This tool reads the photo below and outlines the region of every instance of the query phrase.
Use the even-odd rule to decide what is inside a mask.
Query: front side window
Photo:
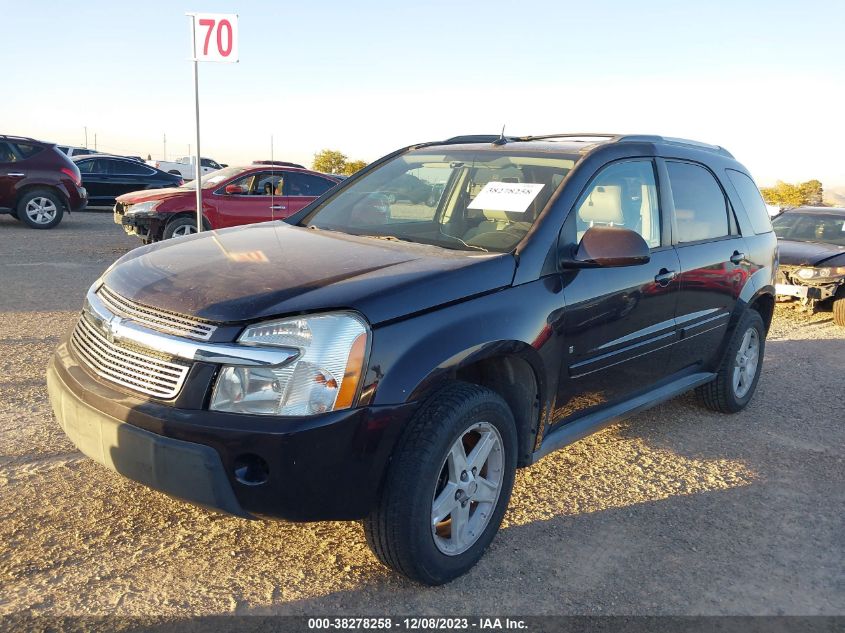
[[[674,205],[679,244],[721,238],[729,235],[728,207],[723,191],[711,173],[703,167],[689,163],[666,161]]]
[[[419,149],[395,158],[357,179],[349,186],[320,205],[300,221],[299,225],[360,235],[402,240],[466,251],[510,252],[526,234],[566,175],[576,163],[574,159],[540,152],[510,153],[506,146],[500,150],[468,150],[438,151],[434,148]]]
[[[245,167],[230,167],[209,173],[201,177],[201,188],[206,189],[215,188],[225,181],[235,177],[248,169]],[[183,184],[180,188],[187,189],[196,189],[195,182],[190,181]],[[239,184],[235,182],[231,184]]]
[[[661,227],[657,188],[653,163],[649,160],[633,160],[613,164],[600,171],[590,184],[576,205],[576,217],[577,238],[579,242],[586,230],[593,226],[615,226],[629,229],[639,233],[652,249],[661,246]]]

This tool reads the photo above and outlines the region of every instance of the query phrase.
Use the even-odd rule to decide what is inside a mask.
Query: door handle
[[[286,210],[287,207],[282,205],[273,205],[269,207],[272,210]]]
[[[9,177],[24,177],[25,175],[25,173],[15,172],[10,172],[6,174]]]
[[[740,264],[746,260],[745,253],[740,252],[735,250],[733,254],[730,258],[730,262],[737,265]]]
[[[667,287],[676,276],[678,274],[674,271],[664,268],[660,270],[659,274],[654,277],[654,281],[661,287]]]

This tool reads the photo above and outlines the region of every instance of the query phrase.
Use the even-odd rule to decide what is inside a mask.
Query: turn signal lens
[[[343,378],[341,388],[334,406],[334,410],[344,409],[352,406],[355,398],[362,375],[367,341],[366,333],[362,333],[356,338],[351,347]]]

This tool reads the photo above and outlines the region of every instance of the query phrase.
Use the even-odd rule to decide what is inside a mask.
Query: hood
[[[148,201],[161,200],[182,196],[195,196],[195,189],[188,190],[179,188],[171,187],[172,188],[152,189],[131,192],[117,197],[116,201],[126,205],[135,204]]]
[[[104,277],[105,284],[118,294],[142,304],[217,322],[241,322],[318,310],[353,309],[363,314],[373,325],[510,285],[515,271],[515,260],[511,254],[490,254],[446,250],[432,246],[387,241],[296,227],[280,222],[268,222],[170,240],[133,250],[116,263]]]
[[[779,247],[779,260],[781,265],[794,266],[816,266],[824,263],[831,266],[845,265],[845,246],[822,242],[808,242],[779,239],[778,243]]]

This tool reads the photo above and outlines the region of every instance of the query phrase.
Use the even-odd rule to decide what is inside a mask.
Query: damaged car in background
[[[799,300],[806,309],[812,312],[822,302],[832,300],[833,319],[836,324],[845,327],[845,208],[811,207],[801,207],[786,212],[773,220],[773,226],[778,237],[780,258],[780,265],[776,289],[779,299]]]

